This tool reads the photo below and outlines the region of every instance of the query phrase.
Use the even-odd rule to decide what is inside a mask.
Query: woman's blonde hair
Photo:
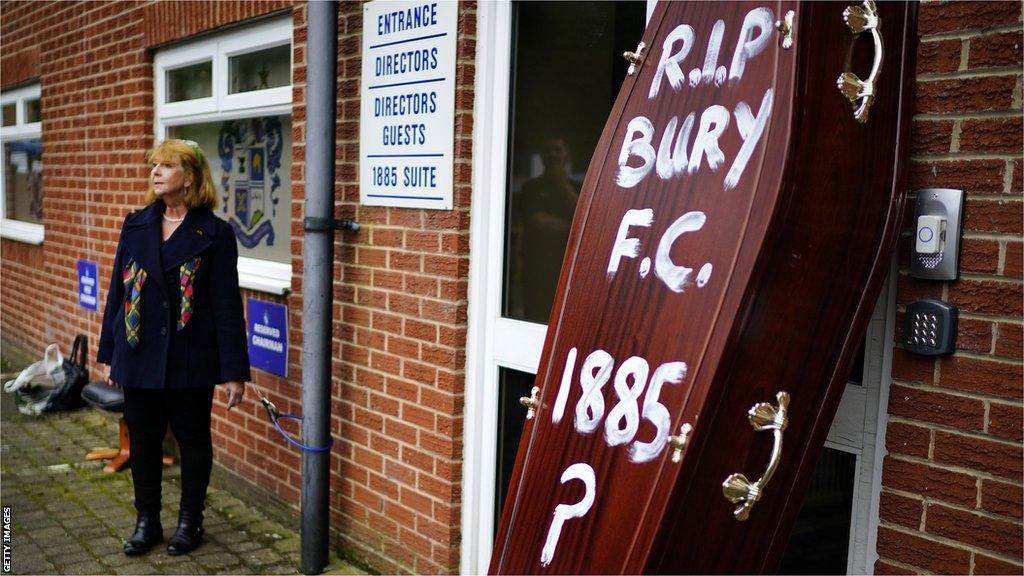
[[[211,210],[216,209],[218,194],[214,185],[210,168],[200,147],[194,142],[176,139],[167,139],[156,146],[147,156],[148,163],[165,163],[181,165],[186,174],[186,179],[191,181],[192,185],[187,187],[184,200],[187,209],[198,208],[207,208]],[[154,203],[157,198],[151,182],[145,197],[146,203]]]

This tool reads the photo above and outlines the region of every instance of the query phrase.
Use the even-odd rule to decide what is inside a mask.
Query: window
[[[0,165],[0,209],[2,213],[0,224],[0,236],[34,244],[41,244],[44,238],[43,216],[42,153],[40,87],[36,84],[0,93],[0,105],[2,109],[2,127],[0,131],[3,159]]]
[[[239,241],[239,277],[242,287],[280,294],[291,288],[291,192],[292,18],[279,18],[157,52],[154,65],[156,112],[156,137],[195,140],[203,148],[219,193],[217,215],[233,226]]]

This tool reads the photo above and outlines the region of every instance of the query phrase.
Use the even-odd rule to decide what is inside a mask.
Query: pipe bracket
[[[360,230],[360,225],[357,221],[349,219],[337,219],[317,217],[304,217],[304,231],[309,232],[324,232],[336,230],[349,231],[353,232]]]

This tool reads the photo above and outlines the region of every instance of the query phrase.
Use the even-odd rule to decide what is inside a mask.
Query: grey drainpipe
[[[331,344],[334,243],[333,229],[335,129],[336,123],[338,6],[335,1],[314,1],[308,3],[307,83],[306,98],[306,191],[303,247],[302,386],[302,437],[305,446],[324,447],[330,439]],[[301,494],[301,574],[321,574],[327,563],[329,539],[329,476],[330,452],[312,452],[304,450],[302,455]]]

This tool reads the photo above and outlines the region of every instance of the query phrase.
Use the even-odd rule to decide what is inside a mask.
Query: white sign
[[[458,3],[453,0],[418,1],[375,0],[364,4],[361,92],[360,187],[361,203],[366,205],[437,209],[451,209],[453,205],[454,86]]]

